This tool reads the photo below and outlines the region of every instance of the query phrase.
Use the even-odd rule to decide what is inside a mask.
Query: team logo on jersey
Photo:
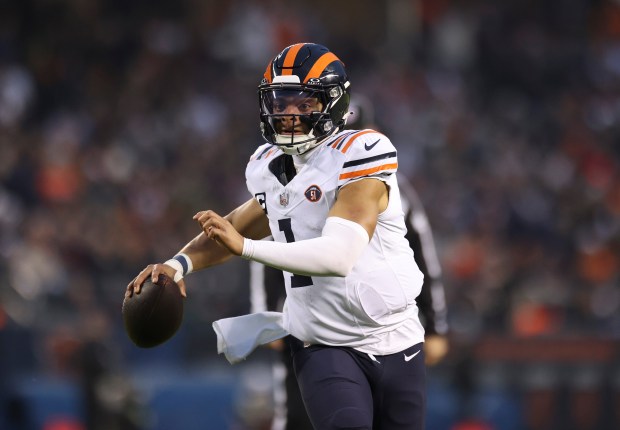
[[[285,207],[288,205],[289,201],[289,196],[288,192],[284,191],[286,192],[281,193],[279,197],[279,201],[281,206]]]
[[[304,194],[307,199],[311,202],[316,202],[320,200],[322,196],[322,192],[320,188],[319,187],[315,185],[311,185],[305,192]]]

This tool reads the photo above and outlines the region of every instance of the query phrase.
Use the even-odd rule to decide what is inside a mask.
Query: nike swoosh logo
[[[380,139],[377,139],[374,143],[370,144],[371,145],[365,144],[364,146],[367,151],[369,151],[375,146],[379,143]]]
[[[404,356],[404,358],[406,362],[410,361],[411,360],[417,355],[418,355],[421,350],[420,350],[415,353],[409,356],[408,357],[405,353]]]

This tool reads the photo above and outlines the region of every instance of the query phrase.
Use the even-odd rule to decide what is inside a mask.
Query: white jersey
[[[406,231],[403,212],[395,173],[397,169],[397,152],[388,138],[373,130],[352,131],[347,129],[331,137],[312,151],[304,164],[291,181],[284,186],[277,177],[282,171],[282,153],[275,145],[265,144],[257,149],[247,165],[246,178],[248,189],[265,210],[274,240],[280,242],[300,241],[320,236],[330,209],[335,203],[339,189],[349,183],[366,178],[375,178],[389,185],[389,201],[387,209],[379,215],[377,225],[373,236],[349,275],[345,277],[308,277],[284,272],[287,297],[284,306],[284,326],[290,334],[307,343],[352,347],[362,352],[379,355],[396,353],[424,340],[424,330],[420,322],[415,299],[421,291],[423,276],[416,264],[405,236]]]

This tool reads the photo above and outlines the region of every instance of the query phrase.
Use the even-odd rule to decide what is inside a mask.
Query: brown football
[[[172,338],[181,325],[183,318],[184,297],[182,296],[178,286],[170,277],[164,274],[159,274],[157,283],[153,283],[150,276],[144,283],[139,294],[134,293],[131,297],[125,297],[122,306],[122,314],[126,332],[133,343],[142,348],[151,348],[161,344]]]

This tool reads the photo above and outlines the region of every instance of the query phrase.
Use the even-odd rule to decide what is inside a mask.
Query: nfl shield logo
[[[289,196],[288,192],[284,191],[286,192],[281,193],[279,197],[279,201],[281,206],[285,207],[288,205],[289,201]]]

